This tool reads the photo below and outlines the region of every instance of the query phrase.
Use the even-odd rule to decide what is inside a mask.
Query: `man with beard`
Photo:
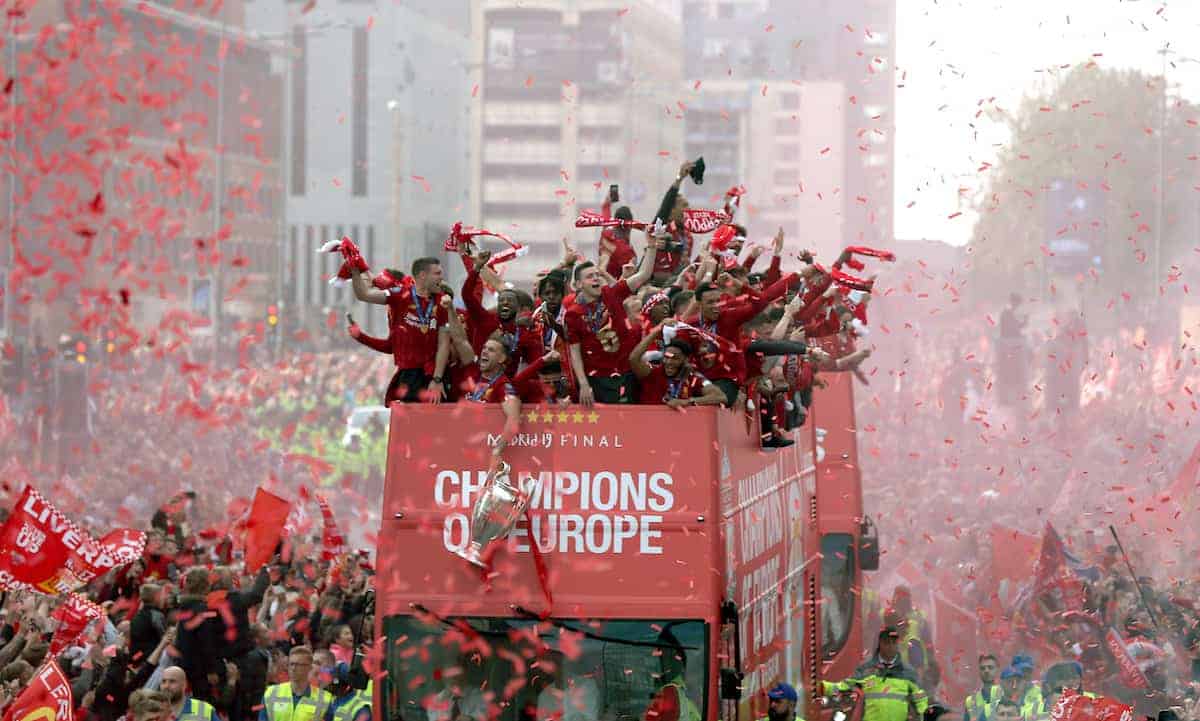
[[[423,399],[436,403],[441,401],[445,395],[443,379],[450,353],[447,312],[440,302],[440,287],[444,274],[440,261],[432,256],[415,259],[411,267],[411,276],[401,283],[384,290],[377,287],[356,267],[352,269],[352,281],[355,297],[362,302],[388,306],[389,336],[397,369],[385,395],[385,401],[419,402]]]
[[[484,343],[498,331],[512,338],[515,345],[511,350],[507,371],[510,375],[516,372],[522,362],[529,364],[542,355],[542,344],[535,331],[527,322],[519,321],[520,297],[515,289],[507,288],[501,289],[497,295],[497,305],[494,311],[486,309],[481,302],[481,271],[488,259],[487,254],[480,254],[474,261],[473,268],[465,280],[461,292],[466,309],[472,347],[477,354],[482,352]]]
[[[767,716],[759,721],[793,721],[797,720],[796,709],[799,699],[799,695],[795,688],[785,682],[779,682],[766,693],[769,703]]]
[[[907,721],[911,708],[919,716],[923,715],[929,705],[927,695],[918,685],[915,673],[902,662],[899,652],[900,632],[895,627],[887,626],[880,631],[876,654],[857,668],[852,678],[839,682],[822,682],[823,693],[847,692],[856,687],[862,689],[864,706],[862,721]]]
[[[187,694],[188,679],[183,669],[177,666],[171,666],[163,671],[160,688],[165,695],[170,706],[170,720],[175,721],[218,721],[214,707],[206,702],[192,697]]]
[[[666,405],[674,409],[702,405],[721,405],[724,399],[722,392],[704,377],[693,370],[688,360],[692,353],[692,348],[682,340],[674,339],[664,347],[661,364],[653,365],[646,362],[644,357],[650,346],[661,338],[664,328],[658,325],[652,333],[646,335],[630,355],[630,365],[640,381],[640,403],[644,405]]]

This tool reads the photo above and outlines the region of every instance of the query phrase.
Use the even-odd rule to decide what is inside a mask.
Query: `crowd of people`
[[[757,408],[762,422],[764,448],[791,445],[785,432],[803,421],[817,370],[855,369],[872,351],[855,348],[854,340],[864,327],[873,279],[858,278],[843,269],[864,269],[860,255],[892,259],[890,254],[859,246],[848,248],[825,269],[807,250],[796,253],[797,270],[785,273],[783,231],[773,238],[769,266],[760,273],[753,269],[766,248],[756,246],[741,257],[747,241],[745,228],[732,221],[742,189],[730,189],[723,211],[692,211],[679,188],[698,168],[685,162],[651,221],[636,222],[629,207],[610,208],[619,199],[615,185],[600,213],[583,213],[577,225],[604,227],[596,254],[589,258],[568,244],[561,264],[540,274],[535,287],[525,290],[504,282],[493,266],[493,258],[473,241],[489,231],[463,232],[451,238],[468,272],[458,293],[443,282],[444,271],[438,258],[424,257],[413,262],[410,275],[392,268],[374,274],[349,240],[330,250],[341,250],[356,299],[388,307],[389,333],[386,339],[368,336],[352,322],[349,333],[362,345],[392,356],[397,369],[384,396],[385,403],[461,401],[502,404],[513,426],[522,403],[645,404],[682,408],[699,405]],[[646,240],[640,257],[634,250],[634,230],[644,230]],[[497,293],[494,310],[484,307],[485,285]]]
[[[82,438],[51,441],[35,368],[24,384],[6,385],[0,436],[10,494],[33,480],[66,513],[94,531],[152,520],[144,558],[88,587],[105,618],[58,654],[81,714],[109,719],[200,718],[361,721],[371,674],[374,576],[367,556],[354,551],[322,561],[315,511],[300,521],[283,554],[249,575],[226,540],[256,487],[283,489],[303,501],[324,488],[355,547],[373,546],[387,430],[377,422],[345,435],[346,419],[355,408],[383,401],[496,403],[516,421],[521,403],[709,405],[756,410],[767,449],[788,445],[788,430],[804,423],[819,370],[848,369],[860,374],[859,430],[866,501],[892,554],[915,573],[875,577],[863,597],[882,597],[917,578],[910,609],[867,607],[874,618],[862,681],[883,666],[909,667],[914,685],[934,708],[959,707],[973,720],[1043,719],[1055,694],[1068,687],[1122,697],[1146,714],[1174,707],[1180,719],[1196,718],[1194,682],[1199,656],[1194,539],[1162,499],[1192,446],[1173,442],[1191,426],[1185,409],[1200,377],[1161,336],[1138,329],[1092,330],[1065,305],[1041,309],[1016,297],[995,312],[1000,328],[981,330],[957,316],[891,324],[878,348],[864,343],[874,280],[855,276],[870,248],[850,248],[826,267],[805,250],[786,253],[783,234],[752,248],[735,216],[740,189],[731,189],[724,210],[693,216],[679,190],[694,168],[685,163],[654,217],[641,224],[613,192],[597,214],[581,214],[579,226],[603,228],[592,260],[565,243],[564,259],[525,290],[505,282],[494,257],[463,233],[454,249],[468,276],[457,292],[445,284],[440,260],[422,257],[408,271],[370,270],[347,248],[348,276],[358,300],[388,306],[389,335],[373,338],[351,321],[348,333],[367,350],[392,356],[394,367],[336,335],[304,339],[304,351],[274,359],[252,347],[232,367],[211,366],[184,354],[144,348],[93,372],[88,390],[97,421]],[[1087,573],[1079,576],[1084,600],[1078,609],[998,582],[996,533],[1039,536],[1050,520]],[[0,677],[5,705],[12,702],[50,651],[60,600],[13,591],[0,604]],[[976,614],[981,632],[978,654],[957,654],[928,626],[940,599]],[[1113,628],[1147,683],[1133,687],[1105,648]],[[964,700],[953,695],[946,678],[977,673],[982,685]],[[1128,568],[1101,535],[1116,521],[1130,551]],[[164,503],[134,488],[195,488]],[[796,690],[784,685],[769,698],[796,706]],[[1150,393],[1122,392],[1132,383],[1151,377]],[[858,368],[873,353],[882,374]],[[896,503],[897,488],[922,503]],[[64,473],[49,472],[47,446]],[[1136,480],[1112,476],[1120,467]]]

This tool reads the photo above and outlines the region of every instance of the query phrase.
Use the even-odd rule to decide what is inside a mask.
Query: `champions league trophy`
[[[464,549],[455,553],[478,567],[487,567],[482,558],[483,550],[493,541],[504,540],[524,513],[530,497],[510,481],[511,466],[506,462],[500,460],[473,506],[468,543]]]

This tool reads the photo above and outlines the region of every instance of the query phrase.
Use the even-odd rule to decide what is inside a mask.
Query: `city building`
[[[286,38],[296,53],[289,69],[285,122],[290,129],[285,158],[288,167],[287,228],[282,250],[282,313],[287,322],[311,329],[325,329],[329,314],[350,310],[371,333],[385,331],[384,309],[354,303],[351,288],[333,288],[327,281],[340,265],[340,258],[315,253],[325,241],[347,236],[355,240],[374,269],[393,267],[407,271],[413,259],[428,255],[443,257],[442,246],[452,224],[468,215],[470,192],[468,167],[473,149],[469,140],[472,94],[468,79],[469,3],[465,0],[417,0],[401,3],[337,3],[310,7],[288,0],[255,0],[247,5],[247,24],[261,34]]]
[[[218,15],[183,12],[155,2],[83,3],[38,3],[32,6],[6,54],[10,72],[32,64],[33,53],[81,53],[92,61],[54,64],[52,72],[16,77],[11,93],[21,110],[11,152],[19,158],[46,158],[46,163],[21,163],[2,177],[8,210],[4,231],[16,238],[25,257],[48,259],[50,272],[27,275],[4,309],[14,335],[54,340],[64,333],[81,332],[104,347],[117,340],[111,319],[80,320],[79,298],[123,298],[131,325],[143,331],[155,329],[168,311],[191,311],[187,327],[196,335],[213,335],[241,320],[260,320],[275,295],[282,212],[280,159],[282,130],[275,113],[282,97],[281,45],[244,32],[241,1],[224,2]],[[56,89],[77,88],[80,95],[108,86],[112,92],[92,96],[85,108],[61,109],[47,116]],[[90,214],[71,203],[72,193],[89,201]],[[40,35],[59,39],[37,52]],[[39,176],[56,165],[52,183]],[[84,291],[62,293],[64,284]]]
[[[480,149],[472,165],[472,211],[469,222],[507,234],[529,247],[529,254],[512,272],[511,281],[527,281],[540,269],[554,265],[562,256],[561,238],[567,237],[583,252],[595,254],[598,233],[573,231],[573,220],[581,208],[597,208],[610,185],[618,184],[622,204],[629,204],[637,218],[650,218],[683,159],[683,109],[679,102],[683,67],[678,10],[674,3],[645,0],[482,0],[474,5],[472,46],[479,101],[471,136]]]
[[[789,238],[826,253],[848,243],[886,245],[892,239],[894,90],[895,0],[685,0],[683,8],[687,142],[686,156],[704,155],[715,193],[733,184],[745,184],[749,192],[741,219],[757,240],[767,238],[781,226]]]

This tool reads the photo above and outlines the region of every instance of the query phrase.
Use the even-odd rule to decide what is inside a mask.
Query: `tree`
[[[1196,106],[1164,94],[1163,79],[1132,71],[1104,70],[1092,62],[1074,67],[1052,82],[1049,91],[1025,98],[1015,115],[996,109],[992,118],[1009,125],[1012,140],[1001,153],[976,207],[980,214],[970,246],[976,289],[997,299],[1009,290],[1042,295],[1050,281],[1061,287],[1085,275],[1099,296],[1122,301],[1122,295],[1152,297],[1166,281],[1171,267],[1189,254],[1199,226],[1200,195],[1196,189]],[[1063,258],[1051,255],[1052,241],[1070,236],[1090,238],[1101,263],[1084,271],[1056,272]],[[1084,196],[1101,199],[1063,223],[1053,204],[1060,204],[1052,189],[1056,182],[1073,184]],[[1160,261],[1154,266],[1160,178],[1165,186]],[[1160,130],[1164,163],[1160,164]]]

